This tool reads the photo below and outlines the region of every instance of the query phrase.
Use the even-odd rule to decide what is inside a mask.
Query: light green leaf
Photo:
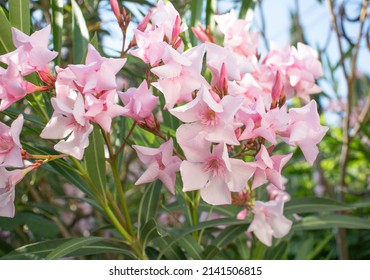
[[[72,6],[72,22],[73,44],[72,48],[73,50],[73,63],[81,63],[83,58],[86,51],[89,40],[89,34],[85,20],[81,9],[75,0],[71,0]]]
[[[105,197],[106,181],[106,170],[105,161],[104,146],[104,142],[100,127],[94,124],[94,128],[92,132],[89,137],[89,145],[85,151],[84,161],[89,175],[91,180],[95,185],[103,196]]]
[[[290,201],[285,204],[284,211],[286,215],[297,213],[297,214],[315,212],[334,211],[338,211],[347,210],[351,209],[351,207],[341,202],[330,199],[325,198],[313,197],[304,197],[300,198],[297,198]]]
[[[64,5],[64,1],[62,0],[52,0],[52,20],[53,40],[54,50],[58,52],[58,55],[55,61],[57,65],[60,63],[61,55],[61,51],[63,43],[62,42],[63,33],[64,17],[64,8],[63,10]]]
[[[257,0],[242,0],[242,5],[240,9],[239,16],[240,19],[245,19],[246,16],[249,10],[251,10],[253,11],[257,2]]]
[[[193,27],[202,22],[202,17],[204,0],[191,0],[190,7],[191,17],[190,22],[190,26]],[[190,33],[190,39],[192,46],[195,46],[196,44],[196,39],[193,33],[191,31]]]
[[[293,230],[311,230],[324,229],[328,229],[336,227],[351,229],[365,229],[370,230],[370,219],[361,218],[353,216],[342,215],[336,214],[328,214],[330,215],[313,216],[309,216],[305,217],[299,222],[293,225]]]
[[[58,246],[46,256],[46,259],[50,260],[54,260],[62,258],[80,249],[85,246],[104,240],[104,238],[98,237],[80,237],[82,238],[78,238],[70,239],[62,244]]]
[[[26,0],[11,0],[13,1],[9,1],[9,18],[11,25],[24,33],[29,35],[30,33],[30,1]]]
[[[11,26],[9,21],[3,8],[0,5],[0,55],[7,53],[13,50],[14,50],[14,46],[12,40]]]

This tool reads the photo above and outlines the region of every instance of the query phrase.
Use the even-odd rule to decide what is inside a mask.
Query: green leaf
[[[82,248],[83,247],[103,240],[105,238],[97,237],[80,237],[82,238],[78,238],[70,239],[62,244],[58,246],[46,256],[46,259],[50,260],[54,260],[62,258]]]
[[[178,245],[183,249],[187,256],[190,256],[192,259],[197,260],[202,260],[202,248],[194,238],[192,235],[188,235],[178,241]]]
[[[14,50],[14,46],[12,40],[11,26],[9,21],[2,7],[0,5],[0,55],[7,53],[13,50]]]
[[[142,198],[140,202],[138,213],[138,227],[141,231],[141,227],[146,224],[149,220],[151,218],[155,216],[156,210],[158,208],[160,195],[162,186],[161,182],[158,179],[156,182],[148,185],[145,190]]]
[[[190,7],[191,17],[190,22],[190,26],[193,27],[195,26],[202,21],[203,6],[204,0],[191,0]],[[190,32],[190,39],[192,46],[195,46],[196,44],[196,38],[192,32]]]
[[[158,238],[153,241],[157,247],[159,247],[161,253],[158,257],[158,259],[161,259],[164,255],[167,259],[174,260],[181,260],[186,258],[179,246],[176,245],[172,237],[168,236]]]
[[[72,25],[73,41],[72,45],[73,55],[73,63],[81,63],[83,58],[86,51],[89,40],[89,34],[85,20],[81,9],[75,0],[71,0],[72,6]]]
[[[204,258],[207,259],[211,259],[215,257],[225,246],[226,245],[232,241],[236,241],[235,240],[238,236],[246,231],[249,225],[244,223],[245,224],[242,224],[232,225],[226,228],[216,237],[206,249],[203,254]]]
[[[325,238],[321,240],[317,246],[312,250],[310,250],[309,254],[306,255],[306,259],[309,260],[313,260],[324,248],[329,242],[333,239],[334,235],[333,233],[329,233]]]
[[[35,214],[31,212],[20,212],[16,214],[14,218],[6,218],[0,217],[0,226],[2,230],[7,230],[12,231],[16,229],[16,227],[26,225],[30,230],[35,237],[42,238],[54,238],[58,236],[59,230],[56,224],[52,221],[40,215]]]
[[[351,207],[341,202],[330,199],[325,198],[313,197],[304,197],[300,198],[297,198],[290,201],[285,204],[284,211],[286,215],[297,213],[297,214],[315,212],[334,211],[338,211],[347,210],[351,209]]]
[[[31,23],[30,14],[30,1],[26,0],[11,0],[13,1],[9,1],[9,18],[11,25],[24,33],[29,35],[30,33],[30,21]]]
[[[264,259],[269,260],[281,260],[285,254],[286,251],[288,247],[288,242],[284,241],[281,241],[277,246],[271,247],[266,250],[264,257]]]
[[[54,239],[35,243],[31,244],[18,248],[6,255],[0,258],[6,260],[33,259],[33,260],[40,259],[45,259],[46,256],[54,251],[54,249],[71,240],[72,239]],[[66,255],[66,257],[74,257],[91,255],[105,253],[117,253],[122,254],[132,259],[135,258],[128,248],[125,247],[120,244],[119,246],[105,241],[100,241],[93,244],[86,245],[77,250],[73,251]]]
[[[149,243],[149,242],[156,238],[160,236],[160,235],[157,228],[157,224],[155,220],[154,219],[150,219],[142,228],[140,231],[140,235],[139,238],[140,242],[144,249],[148,245]]]
[[[105,161],[104,146],[104,142],[100,127],[94,124],[94,128],[92,132],[89,137],[89,145],[85,151],[84,161],[86,166],[87,171],[91,180],[95,185],[103,196],[105,197],[106,183],[106,170]]]
[[[63,46],[62,39],[63,35],[64,15],[64,8],[63,10],[64,5],[64,1],[62,0],[52,0],[52,24],[53,40],[54,50],[58,52],[58,55],[55,62],[58,66],[60,64],[61,54],[62,44]]]
[[[370,219],[361,218],[353,216],[342,215],[336,214],[327,214],[329,215],[313,216],[309,216],[305,217],[299,222],[293,225],[293,230],[307,230],[328,229],[336,227],[351,229],[365,229],[370,230]]]
[[[202,222],[191,227],[185,229],[179,233],[176,233],[176,236],[171,243],[168,244],[168,246],[161,249],[161,253],[158,258],[160,259],[163,255],[164,254],[166,254],[167,250],[170,250],[172,246],[173,246],[180,240],[186,236],[191,234],[196,231],[203,230],[219,226],[244,225],[246,226],[247,222],[243,220],[244,221],[231,218],[223,218],[219,219]],[[220,239],[220,244],[222,244],[222,239]]]
[[[255,6],[257,2],[257,0],[242,0],[242,5],[240,9],[239,16],[240,19],[245,19],[246,16],[248,11],[250,10],[254,10]]]

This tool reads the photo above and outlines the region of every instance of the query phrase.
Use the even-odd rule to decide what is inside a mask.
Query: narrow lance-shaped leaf
[[[73,62],[76,63],[81,63],[89,41],[89,34],[85,20],[82,12],[81,9],[75,0],[71,0],[72,6],[72,23],[73,43],[73,47],[72,45],[73,53]]]
[[[86,149],[84,158],[86,167],[91,180],[95,185],[103,196],[105,198],[106,182],[106,171],[105,162],[104,143],[100,128],[95,124],[93,131],[90,135],[89,140],[89,145]]]
[[[26,0],[11,0],[13,1],[9,1],[9,17],[11,25],[16,28],[20,30],[24,33],[29,35],[30,33],[30,1]]]
[[[52,24],[53,40],[54,50],[58,52],[59,55],[57,56],[56,61],[57,66],[60,62],[61,57],[62,41],[63,31],[64,17],[63,15],[64,11],[63,7],[64,5],[63,0],[52,0]]]
[[[7,53],[13,50],[14,50],[14,46],[12,40],[11,26],[9,21],[3,8],[0,5],[0,55]]]
[[[71,239],[62,244],[58,246],[46,256],[46,259],[50,260],[54,260],[59,259],[66,256],[71,253],[80,249],[85,246],[98,242],[103,240],[105,238],[97,237],[81,237],[83,238],[79,238]]]

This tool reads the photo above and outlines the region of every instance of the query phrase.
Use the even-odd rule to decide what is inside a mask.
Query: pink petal
[[[183,192],[196,190],[204,188],[210,177],[210,174],[203,171],[203,163],[197,163],[186,161],[181,162],[180,171],[183,183]]]

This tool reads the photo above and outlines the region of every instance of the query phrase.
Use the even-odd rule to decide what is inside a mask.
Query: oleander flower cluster
[[[183,192],[199,191],[202,199],[212,205],[236,204],[241,206],[240,219],[254,216],[247,232],[252,232],[265,244],[271,247],[272,237],[281,238],[289,232],[292,222],[283,215],[284,202],[290,199],[284,188],[285,180],[281,173],[293,153],[285,153],[275,147],[280,143],[299,148],[309,164],[313,164],[319,152],[318,147],[328,128],[321,125],[316,102],[309,97],[321,91],[315,82],[322,74],[322,69],[316,53],[311,47],[303,44],[281,48],[274,46],[263,59],[259,54],[259,34],[249,30],[250,22],[237,18],[234,11],[214,17],[223,40],[221,44],[216,43],[215,35],[198,26],[192,29],[201,43],[186,49],[182,38],[188,28],[170,2],[159,1],[157,5],[143,20],[134,31],[134,37],[130,45],[130,54],[139,58],[147,65],[148,72],[137,74],[145,77],[140,85],[122,92],[116,76],[126,63],[126,58],[104,58],[92,45],[88,46],[85,62],[81,64],[71,64],[64,68],[56,67],[52,72],[49,66],[58,53],[48,50],[50,26],[28,36],[13,28],[13,40],[16,50],[0,57],[6,68],[0,68],[0,110],[4,110],[36,91],[49,91],[53,114],[41,133],[40,138],[57,140],[54,150],[82,161],[92,130],[100,128],[107,133],[111,132],[113,119],[124,117],[131,118],[141,127],[164,141],[159,147],[132,146],[146,170],[136,181],[136,186],[159,180],[173,195],[179,172]],[[0,123],[0,216],[14,216],[14,186],[35,164],[23,169],[24,152],[19,141],[23,120],[22,114],[10,126]],[[175,128],[175,135],[165,136],[161,131],[161,120],[157,111],[167,111],[182,124]],[[252,201],[250,193],[258,188],[264,188],[271,198],[268,202]],[[35,72],[44,83],[41,87],[26,81],[25,76]],[[299,98],[305,105],[299,108],[287,106],[291,98]],[[181,151],[175,149],[174,141],[180,146]],[[159,100],[163,95],[164,105],[160,106]]]

